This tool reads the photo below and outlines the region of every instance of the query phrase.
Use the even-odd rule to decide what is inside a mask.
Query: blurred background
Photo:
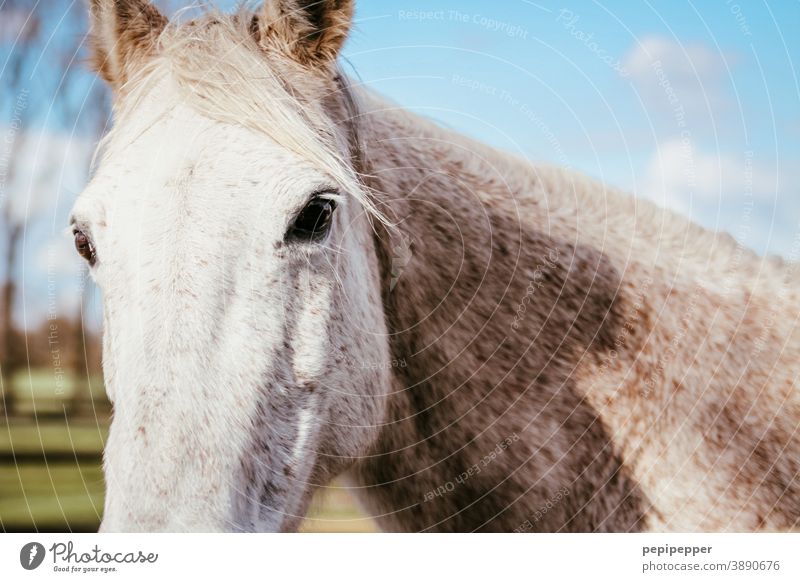
[[[740,245],[797,261],[800,248],[800,86],[796,64],[800,51],[800,2],[680,1],[471,2],[362,0],[357,4],[356,25],[344,52],[344,69],[355,79],[420,114],[531,160],[569,167],[683,213],[711,229],[732,234]],[[101,453],[111,412],[104,390],[100,365],[101,299],[75,254],[65,226],[70,207],[90,175],[94,148],[110,122],[109,92],[86,65],[86,9],[82,0],[0,0],[0,437],[0,528],[4,531],[94,531],[101,519],[103,498]],[[319,497],[303,529],[310,531],[372,531],[373,523],[360,513],[345,489],[335,486]],[[156,1],[163,11],[188,20],[198,7],[182,10],[189,2]],[[228,11],[238,2],[218,1],[213,5]]]

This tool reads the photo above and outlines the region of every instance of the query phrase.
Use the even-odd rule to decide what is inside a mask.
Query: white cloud
[[[626,67],[631,74],[638,77],[647,76],[652,72],[653,64],[660,61],[665,71],[680,76],[688,75],[693,76],[700,76],[719,73],[724,65],[723,55],[715,52],[706,46],[698,43],[685,44],[659,36],[647,36],[640,40],[624,59]]]
[[[777,169],[753,158],[751,154],[738,155],[699,151],[689,139],[672,139],[659,144],[645,165],[644,179],[637,189],[642,196],[653,200],[663,206],[687,213],[691,206],[716,204],[730,197],[738,197],[745,199],[749,197],[758,202],[770,201],[776,198],[778,185]]]
[[[708,116],[719,108],[730,106],[725,91],[725,81],[728,75],[728,68],[735,59],[726,54],[699,43],[684,43],[658,36],[649,36],[641,39],[624,58],[623,62],[650,115],[662,119],[666,116],[675,125],[682,129],[691,123],[696,124],[705,121],[702,115]],[[688,120],[680,116],[695,117]]]
[[[745,114],[738,111],[728,68],[736,65],[736,57],[700,43],[683,43],[661,37],[644,37],[626,56],[624,62],[634,88],[641,99],[651,128],[652,150],[638,169],[639,173],[633,188],[637,195],[684,214],[708,228],[728,231],[743,244],[762,252],[787,253],[796,230],[800,202],[795,184],[800,180],[800,165],[794,164],[784,156],[752,145],[740,129]]]
[[[798,231],[797,218],[800,208],[800,197],[795,195],[800,174],[798,166],[786,163],[778,164],[753,157],[749,151],[743,154],[720,154],[699,149],[690,142],[673,139],[661,143],[644,164],[641,178],[634,188],[639,196],[686,215],[708,228],[729,232],[743,244],[761,252],[771,252],[786,255],[790,252]]]

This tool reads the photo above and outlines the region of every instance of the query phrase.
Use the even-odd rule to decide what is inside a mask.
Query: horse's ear
[[[336,58],[347,37],[351,24],[353,13],[353,0],[266,0],[258,18],[258,33],[260,43],[265,46],[278,46],[288,51],[291,56],[303,64],[310,65],[322,65],[332,63]]]
[[[132,66],[154,52],[157,39],[167,23],[167,19],[147,0],[89,0],[90,20],[90,39],[92,47],[92,63],[94,68],[115,90],[125,83]]]

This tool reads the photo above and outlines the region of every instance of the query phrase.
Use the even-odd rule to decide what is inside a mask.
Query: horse
[[[225,13],[211,9],[186,22],[170,21],[146,0],[90,0],[90,34],[94,68],[113,90],[113,126],[101,142],[92,176],[69,217],[76,247],[103,295],[103,375],[114,413],[104,452],[106,498],[100,531],[297,531],[315,492],[342,480],[382,531],[501,532],[779,531],[797,529],[800,518],[798,267],[790,260],[757,256],[730,237],[703,229],[686,218],[574,172],[503,153],[396,106],[343,74],[338,56],[353,20],[353,2],[346,0],[268,0],[260,7]]]

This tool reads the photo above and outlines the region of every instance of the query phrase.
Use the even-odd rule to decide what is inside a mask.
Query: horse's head
[[[352,2],[272,0],[256,14],[210,15],[191,23],[172,25],[145,0],[92,0],[92,23],[95,67],[114,89],[115,126],[105,141],[96,173],[74,207],[72,222],[77,247],[102,292],[104,307],[104,373],[114,417],[105,453],[107,495],[102,530],[289,530],[297,527],[316,483],[324,483],[367,450],[382,419],[389,361],[371,222],[376,214],[356,174],[348,96],[334,63],[352,18]]]

